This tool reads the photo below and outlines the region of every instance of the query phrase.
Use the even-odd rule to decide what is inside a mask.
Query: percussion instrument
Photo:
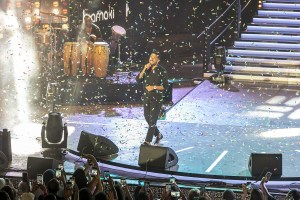
[[[93,55],[93,59],[94,73],[96,77],[101,78],[105,78],[107,73],[107,69],[109,62],[109,44],[105,42],[95,42],[94,44]]]
[[[126,34],[126,30],[123,27],[116,25],[112,27],[112,34],[111,41],[110,50],[112,54],[114,54],[118,45],[120,38]]]
[[[91,74],[91,71],[93,63],[93,47],[94,47],[93,43],[89,42],[85,40],[84,39],[81,43],[80,41],[81,51],[81,67],[83,75],[87,75]]]
[[[126,31],[123,27],[116,25],[112,27],[112,40],[117,41],[119,41],[120,37],[126,35]]]
[[[77,74],[78,67],[79,63],[79,58],[80,52],[79,43],[77,42],[66,42],[64,45],[63,60],[64,58],[64,71],[66,76],[70,76],[71,73],[71,76],[76,76]]]

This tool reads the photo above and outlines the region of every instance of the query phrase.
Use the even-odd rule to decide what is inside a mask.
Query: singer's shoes
[[[163,139],[163,135],[160,133],[159,133],[156,138],[155,143],[154,141],[154,145],[156,145],[161,141],[159,140]]]
[[[143,145],[151,145],[151,143],[146,141],[144,141]]]

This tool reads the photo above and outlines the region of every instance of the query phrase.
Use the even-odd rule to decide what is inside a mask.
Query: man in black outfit
[[[144,116],[149,126],[146,138],[144,144],[147,145],[151,145],[152,139],[153,139],[153,135],[157,137],[155,141],[154,144],[158,144],[163,137],[163,136],[159,131],[156,125],[160,112],[163,101],[163,91],[167,88],[168,84],[168,79],[166,70],[162,66],[158,65],[160,60],[159,55],[156,51],[150,55],[149,63],[145,65],[141,72],[137,75],[136,79],[138,83],[143,83],[144,90],[143,101],[144,112]]]
[[[88,41],[93,42],[93,43],[97,41],[99,42],[103,40],[100,28],[92,22],[91,17],[89,15],[85,15],[84,20],[84,22],[81,27],[79,33],[79,40],[84,40]]]
[[[81,26],[80,29],[78,36],[78,42],[80,43],[81,55],[81,64],[82,74],[86,76],[91,74],[92,69],[94,60],[93,56],[94,43],[103,41],[101,32],[99,27],[93,23],[90,15],[85,15],[84,17],[84,21]]]

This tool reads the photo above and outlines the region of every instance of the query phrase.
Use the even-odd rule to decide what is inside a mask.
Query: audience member
[[[188,196],[188,200],[194,200],[199,198],[200,196],[200,190],[195,188],[190,190],[189,189]]]
[[[11,200],[15,200],[16,198],[16,192],[15,194],[13,187],[12,189],[9,185],[5,185],[1,190],[6,192],[9,196]]]
[[[11,200],[9,196],[6,192],[1,190],[0,193],[0,199],[3,200]]]
[[[58,199],[64,199],[63,197],[59,197],[58,194],[59,189],[60,191],[60,185],[59,181],[55,178],[52,179],[48,182],[47,189],[48,194],[54,194],[57,200]]]
[[[51,193],[51,194],[46,195],[43,199],[44,200],[57,200],[57,199],[56,195]]]
[[[6,185],[5,180],[4,178],[0,178],[0,190]]]
[[[234,192],[232,190],[228,189],[223,192],[223,196],[222,199],[225,200],[234,200],[235,198]]]
[[[139,198],[138,197],[141,187],[142,188],[139,184],[138,186],[136,186],[134,190],[133,197],[135,200]]]
[[[99,192],[95,195],[94,200],[108,200],[107,195],[103,192]]]
[[[181,198],[182,200],[186,200],[186,198],[184,194],[180,189],[176,183],[177,182],[175,182],[171,184],[167,184],[163,191],[161,200],[162,199],[169,200],[167,199],[175,200]]]
[[[35,199],[35,195],[32,193],[23,193],[20,199],[21,200],[34,200]]]
[[[55,178],[55,170],[51,169],[47,169],[43,174],[43,182],[45,186],[47,186],[49,181],[54,178]]]
[[[260,184],[263,196],[263,199],[272,200],[276,200],[268,191],[268,190],[265,184],[267,183],[265,182],[268,182],[267,178],[265,177],[267,176],[263,177]]]
[[[291,190],[290,190],[286,196],[286,199],[293,200],[300,200],[300,194],[299,190],[293,189]]]
[[[27,193],[30,192],[30,184],[29,186],[28,182],[25,182],[21,181],[18,185],[17,195],[20,197],[23,193]]]
[[[0,187],[3,187],[0,191],[0,200],[109,200],[153,200],[154,198],[153,192],[149,186],[149,184],[144,184],[144,186],[138,186],[135,188],[133,197],[132,197],[125,179],[120,182],[114,181],[110,175],[105,180],[105,184],[104,186],[100,178],[100,170],[96,159],[91,155],[85,155],[86,158],[90,160],[92,164],[86,163],[85,168],[78,168],[74,173],[71,179],[67,183],[66,178],[66,174],[62,168],[62,177],[54,177],[56,171],[52,170],[47,170],[43,173],[43,177],[45,177],[44,183],[47,183],[47,187],[42,183],[37,184],[36,180],[27,181],[26,183],[21,181],[18,185],[18,192],[19,196],[16,195],[16,190],[11,183],[9,179],[0,178]],[[167,184],[164,188],[160,199],[165,200],[176,200],[180,199],[185,200],[187,199],[176,182]],[[253,200],[271,200],[275,199],[269,192],[266,186],[268,179],[267,175],[260,181],[260,189],[252,188],[248,199]],[[188,200],[210,200],[210,198],[204,187],[200,189],[196,188],[191,189],[188,193]],[[300,200],[299,190],[293,189],[295,190],[290,190],[286,196],[286,199]],[[225,200],[231,200],[235,199],[235,195],[233,191],[228,189],[223,192],[222,199]],[[246,200],[248,192],[246,185],[242,184],[243,189],[242,200]],[[91,168],[97,171],[96,173],[92,172],[91,175],[88,169],[92,169]],[[32,191],[29,186],[32,181]],[[61,189],[62,193],[63,194],[59,195],[58,194]],[[87,177],[93,175],[90,179]],[[40,193],[36,191],[40,189]],[[6,182],[10,185],[5,185]]]
[[[116,191],[117,197],[118,200],[125,200],[125,195],[121,185],[118,181],[115,181],[114,183],[114,187]]]
[[[81,188],[79,191],[79,200],[93,200],[93,196],[91,190],[89,188],[85,187],[86,188]]]

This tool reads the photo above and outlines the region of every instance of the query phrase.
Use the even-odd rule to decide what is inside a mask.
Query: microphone
[[[152,67],[151,63],[146,64],[150,67],[147,67],[148,70],[152,68]]]

